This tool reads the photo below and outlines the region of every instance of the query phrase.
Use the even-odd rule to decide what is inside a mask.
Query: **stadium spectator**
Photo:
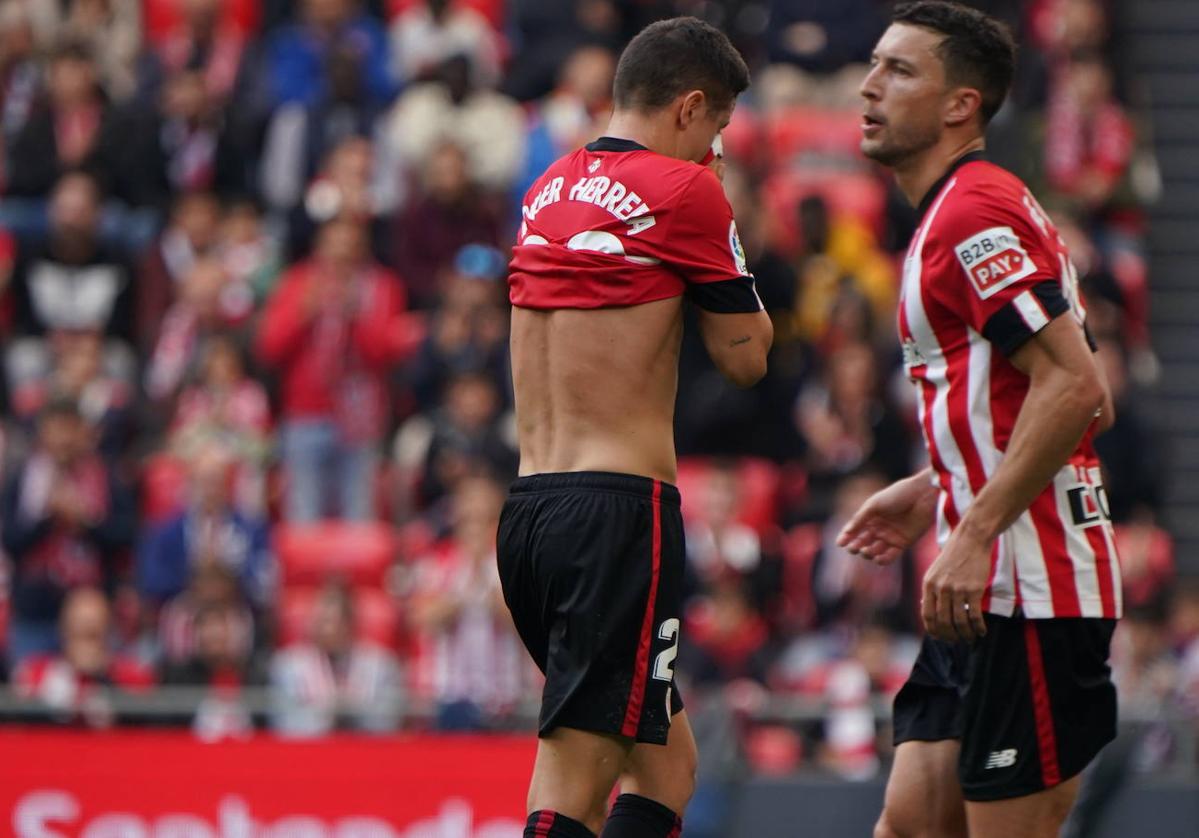
[[[52,343],[52,368],[47,378],[35,377],[23,382],[12,395],[13,416],[29,426],[35,425],[37,416],[48,403],[60,399],[68,399],[77,404],[84,418],[97,434],[99,451],[111,463],[116,461],[130,442],[134,428],[133,410],[136,393],[130,382],[106,373],[102,366],[103,340],[94,330],[63,333]]]
[[[455,374],[468,371],[485,371],[501,389],[506,403],[508,388],[508,317],[501,280],[506,276],[507,263],[500,251],[489,246],[471,244],[459,250],[447,279],[441,305],[432,314],[429,331],[408,368],[408,376],[420,410],[430,411],[440,404],[446,384]]]
[[[362,65],[361,86],[366,98],[378,103],[388,102],[396,90],[390,74],[386,35],[378,21],[361,11],[357,0],[301,0],[299,21],[281,28],[272,35],[266,45],[265,56],[267,78],[272,106],[294,103],[313,104],[326,93],[327,78],[324,70],[330,57],[337,49],[350,49]]]
[[[175,199],[165,228],[141,257],[137,266],[138,344],[143,354],[151,351],[158,338],[163,319],[171,305],[179,297],[179,289],[197,261],[214,253],[218,240],[221,218],[221,208],[216,196],[209,192],[183,192]]]
[[[493,728],[528,693],[530,669],[501,593],[495,555],[495,536],[504,495],[500,485],[488,477],[472,476],[459,481],[452,496],[452,535],[414,565],[409,613],[417,644],[415,681],[419,692],[437,703],[437,726],[444,731]]]
[[[1060,79],[1053,89],[1046,111],[1045,168],[1050,185],[1063,197],[1088,213],[1106,208],[1124,177],[1133,155],[1135,136],[1133,126],[1123,107],[1114,97],[1111,72],[1101,56],[1093,51],[1073,54],[1060,71]]]
[[[7,170],[9,149],[28,121],[42,87],[43,75],[38,59],[29,9],[20,0],[7,0],[0,7],[0,134],[3,138],[3,171]]]
[[[798,293],[795,302],[795,323],[800,337],[811,343],[821,343],[830,355],[845,340],[872,340],[874,336],[871,324],[876,320],[885,322],[893,314],[898,284],[892,263],[883,254],[873,236],[858,220],[833,215],[825,199],[819,195],[810,195],[799,202],[798,210],[801,232],[801,245],[795,269]],[[862,327],[865,333],[846,335],[839,329],[836,316],[849,298],[860,297],[869,303],[867,314],[871,319]]]
[[[262,304],[274,288],[283,268],[280,242],[266,227],[260,208],[253,199],[243,197],[229,202],[221,223],[219,238],[219,253],[232,282],[246,285],[252,292],[256,307]]]
[[[45,241],[20,246],[13,276],[14,333],[22,337],[8,345],[5,362],[10,390],[50,373],[51,343],[63,334],[80,331],[97,331],[104,335],[103,366],[106,373],[132,382],[137,361],[133,355],[135,295],[131,272],[123,254],[101,241],[99,194],[95,180],[82,172],[65,175],[55,186],[51,200],[49,235]]]
[[[233,569],[219,562],[209,562],[191,567],[186,589],[160,606],[151,599],[141,603],[144,622],[154,626],[154,636],[150,639],[149,658],[157,661],[160,669],[179,666],[194,657],[196,640],[195,623],[197,613],[206,608],[229,609],[236,613],[232,622],[235,644],[243,656],[250,655],[252,649],[258,648],[266,638],[242,592],[240,580]]]
[[[142,598],[158,606],[183,592],[197,567],[214,564],[226,567],[237,577],[241,592],[248,602],[262,610],[269,606],[275,591],[276,570],[267,522],[249,517],[233,507],[232,488],[236,474],[235,463],[222,448],[211,445],[196,454],[189,465],[190,481],[188,505],[182,512],[147,532],[139,545],[137,559],[137,585]]]
[[[498,37],[485,17],[476,10],[453,0],[424,0],[411,5],[397,16],[391,25],[389,34],[394,75],[405,84],[425,80],[434,73],[446,59],[463,54],[471,56],[476,83],[490,88],[499,81],[500,61],[500,45]]]
[[[846,477],[837,485],[831,515],[822,528],[820,544],[813,566],[812,590],[819,625],[826,629],[837,628],[844,630],[860,624],[871,615],[885,614],[894,625],[905,626],[909,624],[915,612],[911,603],[904,601],[904,562],[897,562],[884,568],[871,566],[835,543],[837,536],[846,522],[867,498],[887,485],[888,480],[876,472],[864,471]]]
[[[515,197],[519,200],[545,168],[557,158],[595,138],[601,134],[611,109],[612,84],[617,60],[611,51],[596,45],[586,45],[579,48],[568,57],[562,66],[555,89],[530,108],[526,151],[523,168],[514,190]]]
[[[383,244],[387,230],[386,217],[386,190],[380,183],[372,143],[362,135],[350,134],[336,143],[325,157],[320,169],[309,181],[310,171],[296,172],[302,178],[294,182],[296,202],[286,205],[289,210],[288,250],[294,258],[308,254],[315,231],[326,222],[339,217],[350,218],[368,227],[372,252],[376,259],[386,256],[389,250]],[[284,191],[291,196],[292,185]],[[281,191],[277,198],[285,197]]]
[[[443,405],[428,418],[432,425],[421,483],[421,493],[424,507],[430,507],[454,490],[458,482],[473,471],[481,467],[504,479],[513,479],[516,474],[518,458],[503,421],[501,397],[494,381],[485,372],[465,371],[452,376],[447,383]]]
[[[13,683],[18,695],[39,700],[45,705],[55,722],[107,729],[118,720],[110,698],[111,691],[144,692],[154,685],[154,674],[135,660],[114,652],[111,608],[103,593],[95,588],[81,587],[71,592],[64,602],[60,619],[60,654],[42,654],[24,659],[14,672]]]
[[[213,602],[197,606],[192,616],[193,645],[191,655],[180,663],[165,666],[162,676],[162,683],[173,686],[206,688],[205,695],[199,702],[191,721],[192,730],[201,739],[207,741],[245,737],[252,731],[253,723],[250,713],[241,700],[241,691],[247,687],[265,686],[266,674],[252,650],[244,641],[243,614],[236,604],[229,602]]]
[[[385,374],[392,359],[391,340],[405,302],[405,291],[395,276],[369,260],[365,228],[356,221],[338,218],[320,229],[313,257],[290,268],[271,297],[263,316],[257,345],[261,359],[280,374],[282,395],[282,454],[287,473],[286,517],[293,522],[315,521],[328,513],[324,496],[328,489],[337,495],[340,517],[360,521],[373,517],[374,476],[378,460],[377,445],[388,420]]]
[[[252,292],[244,286],[238,287],[231,282],[222,263],[216,257],[207,257],[193,264],[179,288],[177,301],[168,309],[161,324],[158,340],[148,360],[145,376],[145,391],[152,400],[166,404],[177,395],[189,377],[193,376],[203,356],[203,345],[206,339],[226,332],[248,317],[253,305]]]
[[[237,341],[230,336],[216,335],[206,341],[199,363],[197,380],[181,394],[170,429],[169,449],[182,459],[191,459],[199,452],[215,445],[227,449],[236,461],[235,506],[241,512],[254,515],[263,511],[263,476],[271,450],[271,418],[267,395],[261,383],[250,376],[246,369],[244,353]]]
[[[225,194],[237,194],[246,188],[242,149],[236,147],[221,113],[209,96],[203,76],[196,70],[184,69],[165,78],[155,107],[142,109],[130,120],[124,142],[128,145],[130,161],[123,194],[132,203],[164,212],[169,208],[171,196],[191,191],[215,191]]]
[[[438,147],[424,166],[423,188],[397,217],[391,236],[394,242],[393,262],[407,283],[414,308],[427,309],[436,306],[442,290],[443,273],[463,246],[474,243],[500,247],[504,222],[503,211],[498,197],[484,191],[469,177],[465,153],[456,145],[446,144]]]
[[[906,427],[883,393],[875,353],[868,344],[850,343],[825,358],[821,375],[802,389],[795,405],[796,424],[807,444],[806,460],[812,489],[812,516],[821,518],[827,509],[830,490],[834,490],[842,477],[866,465],[876,470],[892,481],[910,472],[911,446]]]
[[[79,43],[68,41],[56,48],[47,67],[45,94],[38,102],[10,148],[5,195],[42,199],[63,175],[73,170],[83,170],[93,175],[106,191],[121,192],[125,156],[117,113],[107,102],[97,80],[97,71],[88,49]]]
[[[473,59],[470,55],[459,54],[448,58],[441,64],[434,80],[413,85],[405,91],[385,118],[384,137],[393,155],[407,172],[417,172],[432,164],[443,144],[452,143],[464,152],[467,178],[489,190],[502,193],[511,186],[520,170],[525,148],[525,115],[515,101],[491,89],[476,85],[473,76]]]
[[[128,98],[136,89],[136,63],[142,47],[141,9],[139,0],[74,0],[68,3],[40,2],[33,1],[29,6],[43,46],[50,47],[68,41],[75,41],[86,47],[96,60],[99,78],[109,96],[118,101]]]
[[[557,79],[559,70],[572,52],[584,45],[597,44],[616,52],[625,40],[621,32],[625,28],[622,13],[632,11],[628,4],[618,4],[612,0],[586,0],[582,2],[562,2],[558,0],[523,0],[509,11],[508,31],[519,52],[519,59],[508,68],[504,89],[520,101],[534,100],[549,92]]]
[[[83,586],[114,586],[119,558],[132,541],[135,522],[134,499],[96,452],[95,436],[73,401],[57,400],[46,405],[39,419],[37,445],[16,467],[4,490],[1,517],[4,549],[13,563],[12,586],[12,611],[8,628],[8,659],[15,664],[34,654],[51,652],[58,648],[58,622],[63,602],[71,589]]]
[[[220,104],[230,100],[237,79],[246,45],[245,33],[232,21],[221,17],[222,5],[231,5],[218,0],[184,0],[176,3],[180,13],[173,25],[153,47],[154,66],[146,71],[149,76],[169,76],[184,70],[196,71],[202,76],[208,97],[213,103]]]
[[[679,671],[699,687],[715,687],[742,679],[749,679],[765,685],[774,654],[769,627],[752,602],[744,576],[730,569],[722,569],[709,583],[704,594],[692,600],[686,609],[679,653]]]
[[[825,681],[823,695],[828,705],[823,726],[823,740],[820,752],[821,762],[836,775],[849,780],[866,780],[876,775],[880,767],[880,757],[890,750],[889,744],[880,733],[875,718],[873,703],[892,700],[907,678],[915,652],[905,656],[896,648],[900,646],[884,618],[868,616],[856,630],[848,654],[830,664],[824,674]]]
[[[735,463],[721,462],[711,466],[703,493],[703,512],[688,521],[685,528],[687,557],[684,579],[689,598],[702,595],[725,583],[727,576],[740,582],[753,610],[760,615],[770,615],[778,595],[782,570],[777,543],[779,534],[775,532],[760,533],[753,528],[737,520],[743,493]]]
[[[271,663],[270,680],[274,693],[273,728],[281,734],[299,737],[318,736],[337,729],[351,729],[382,734],[395,729],[399,723],[404,697],[400,664],[391,652],[355,636],[355,608],[352,591],[333,581],[323,589],[318,598],[308,640],[277,651]]]

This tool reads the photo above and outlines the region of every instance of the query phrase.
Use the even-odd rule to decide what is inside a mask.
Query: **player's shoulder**
[[[957,240],[983,230],[996,227],[1004,227],[1023,232],[1030,227],[1033,202],[1027,187],[1020,178],[999,166],[983,159],[961,166],[944,186],[935,204],[935,217],[928,220],[928,235],[931,240]]]

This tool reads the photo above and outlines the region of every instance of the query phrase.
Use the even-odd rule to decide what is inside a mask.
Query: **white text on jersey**
[[[569,190],[568,199],[592,204],[607,211],[620,220],[630,225],[629,235],[633,235],[653,226],[656,222],[648,207],[637,193],[631,191],[622,183],[602,175],[582,178]],[[542,209],[561,200],[565,178],[555,177],[545,185],[530,206],[522,206],[522,213],[526,221],[533,221]]]

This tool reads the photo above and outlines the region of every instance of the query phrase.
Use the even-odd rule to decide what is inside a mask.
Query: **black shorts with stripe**
[[[958,772],[965,800],[986,801],[1025,796],[1058,785],[1080,772],[1115,735],[1117,706],[1107,661],[1115,620],[1091,618],[1027,619],[986,614],[987,635],[973,645],[925,639],[908,681],[896,697],[894,707],[894,742],[961,739]]]
[[[646,477],[598,472],[573,472],[529,476],[514,481],[501,516],[496,549],[504,597],[523,642],[546,677],[538,730],[543,737],[559,726],[619,735],[641,742],[665,744],[671,717],[682,710],[682,701],[673,685],[673,666],[678,647],[684,558],[684,536],[677,488]]]

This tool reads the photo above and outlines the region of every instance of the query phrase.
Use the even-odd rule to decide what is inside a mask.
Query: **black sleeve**
[[[1069,311],[1070,307],[1062,292],[1060,280],[1046,280],[1035,285],[1030,289],[1044,317],[1044,322],[1030,322],[1013,300],[994,313],[984,326],[983,335],[1006,356],[1012,355],[1050,321]]]
[[[692,283],[687,286],[687,297],[702,309],[715,313],[729,314],[734,313],[754,313],[764,310],[756,291],[753,276],[739,276],[725,280],[703,283]]]

